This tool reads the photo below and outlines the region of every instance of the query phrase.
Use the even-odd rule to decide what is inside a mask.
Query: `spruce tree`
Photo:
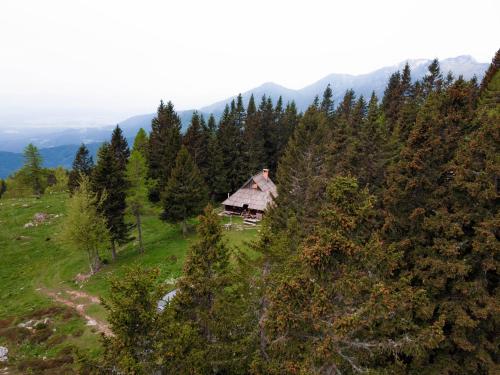
[[[144,269],[137,266],[127,267],[123,275],[112,277],[110,281],[110,292],[108,297],[102,301],[108,313],[107,318],[113,335],[103,336],[102,340],[104,351],[102,358],[99,364],[100,373],[116,373],[144,375],[156,373],[162,369],[161,362],[167,360],[163,353],[159,353],[158,348],[165,339],[163,335],[169,327],[164,316],[157,310],[158,302],[165,293],[159,279],[160,274],[158,269]]]
[[[264,147],[264,135],[261,122],[256,108],[253,94],[252,94],[249,101],[246,117],[246,122],[243,137],[244,141],[245,163],[245,167],[249,173],[253,173],[263,168],[266,164],[266,157]]]
[[[334,107],[333,94],[330,84],[329,83],[324,91],[322,100],[320,106],[320,110],[324,112],[328,119],[334,118],[333,117],[335,111]]]
[[[0,179],[0,200],[2,196],[6,191],[7,189],[7,185],[5,180],[4,179]]]
[[[125,169],[120,165],[123,161],[109,143],[104,143],[99,150],[98,155],[98,160],[92,174],[92,184],[94,190],[103,201],[99,209],[106,219],[108,228],[110,232],[111,247],[113,260],[116,259],[116,245],[124,243],[129,239],[130,226],[125,223],[126,197],[126,193],[127,185],[125,177]]]
[[[94,165],[93,159],[91,155],[89,155],[89,151],[83,142],[78,149],[72,164],[72,169],[69,174],[68,183],[68,188],[71,194],[77,189],[80,183],[80,175],[90,176],[92,172]]]
[[[245,311],[245,302],[240,295],[241,291],[234,282],[235,278],[230,266],[229,257],[230,253],[224,241],[220,219],[212,206],[208,205],[204,210],[197,228],[198,240],[189,248],[184,265],[183,273],[177,284],[177,292],[171,308],[175,311],[176,321],[189,326],[196,334],[196,338],[178,361],[182,363],[182,373],[220,373],[243,374],[248,372],[248,362],[252,352],[248,345],[248,324],[241,318]]]
[[[33,194],[39,196],[43,193],[42,178],[42,166],[43,160],[41,156],[37,147],[30,143],[24,150],[23,154],[24,158],[24,163],[23,170],[27,178],[28,183],[32,190]]]
[[[205,180],[208,178],[207,172],[208,158],[208,151],[209,131],[201,114],[201,116],[195,111],[192,116],[190,124],[183,138],[183,145],[186,147]]]
[[[206,181],[209,193],[210,200],[213,202],[217,202],[225,198],[229,188],[227,184],[226,171],[224,167],[224,159],[218,139],[214,131],[209,136],[207,151]]]
[[[167,106],[161,101],[157,111],[157,115],[152,121],[152,129],[150,134],[148,155],[149,173],[149,177],[154,183],[149,193],[150,199],[155,202],[159,201],[161,192],[162,192],[170,176],[178,152],[181,146],[181,120],[175,111],[172,103],[168,101]]]
[[[404,281],[390,282],[385,280],[390,276],[399,255],[390,249],[383,249],[381,241],[371,234],[370,217],[373,213],[373,198],[366,189],[360,189],[354,178],[338,176],[329,182],[317,224],[311,234],[298,247],[298,252],[288,257],[286,266],[279,268],[267,290],[269,301],[268,311],[264,318],[265,331],[269,342],[262,372],[270,374],[280,374],[292,371],[302,374],[317,374],[370,372],[377,373],[379,362],[372,359],[387,352],[405,351],[406,337],[394,335],[395,329],[404,326],[404,322],[388,322],[387,316],[405,311],[407,306],[400,304],[402,297],[411,296],[413,291]],[[385,368],[391,374],[397,368]]]
[[[276,200],[277,209],[271,212],[275,224],[279,228],[286,228],[288,220],[292,217],[296,218],[307,232],[313,224],[312,220],[319,207],[325,188],[325,168],[326,148],[330,138],[326,115],[312,105],[306,112],[295,129],[280,160],[277,173],[278,193]]]
[[[183,233],[186,234],[186,220],[200,213],[208,200],[207,191],[205,184],[199,170],[185,147],[182,147],[177,156],[173,170],[162,194],[162,203],[163,211],[161,215],[162,220],[173,223],[181,222]]]
[[[114,154],[119,167],[123,170],[126,168],[127,161],[130,155],[130,151],[129,149],[127,140],[124,138],[123,133],[118,124],[116,126],[112,134],[111,139],[110,146]]]
[[[231,111],[230,106],[226,105],[220,121],[217,133],[218,140],[224,159],[224,168],[227,180],[227,185],[229,190],[227,193],[236,191],[248,177],[249,172],[245,170],[244,146],[242,142],[242,130],[235,120],[236,110],[236,106],[233,100],[231,108],[233,108]]]
[[[148,197],[147,180],[147,169],[146,160],[143,155],[139,150],[134,150],[129,159],[126,170],[126,179],[128,187],[126,201],[127,208],[130,214],[134,217],[136,226],[138,233],[139,250],[142,254],[144,251],[142,232],[142,226],[141,217],[144,213],[145,205]]]
[[[135,151],[139,151],[146,160],[147,160],[148,154],[149,141],[149,137],[145,130],[142,128],[140,128],[137,133],[135,137],[133,146],[132,150]]]

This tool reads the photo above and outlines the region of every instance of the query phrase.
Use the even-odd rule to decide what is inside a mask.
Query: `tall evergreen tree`
[[[121,128],[117,125],[114,130],[112,134],[111,139],[110,146],[114,154],[119,167],[123,170],[126,168],[127,161],[130,155],[130,152],[127,141],[123,135]]]
[[[232,111],[227,104],[221,118],[217,134],[218,140],[224,159],[224,168],[227,180],[227,185],[229,189],[227,193],[236,191],[248,177],[248,173],[245,169],[244,146],[242,143],[242,131],[235,119],[236,107],[233,100],[232,107]]]
[[[146,160],[147,160],[148,154],[149,141],[149,137],[145,130],[142,128],[140,128],[137,133],[135,137],[132,151],[139,151]]]
[[[152,121],[152,129],[150,134],[148,155],[149,171],[149,176],[154,183],[153,187],[150,190],[150,199],[155,202],[160,200],[160,194],[163,190],[170,176],[172,168],[174,167],[177,154],[181,146],[181,120],[175,111],[172,103],[168,101],[167,106],[161,101],[157,111],[157,115]]]
[[[108,321],[113,332],[113,336],[102,336],[104,352],[100,365],[101,374],[117,373],[143,375],[156,373],[162,369],[160,365],[164,352],[160,358],[157,348],[164,339],[163,333],[166,329],[165,318],[157,309],[158,302],[165,293],[160,283],[158,269],[143,269],[136,266],[126,268],[124,275],[112,277],[110,281],[110,295],[102,302],[108,313]]]
[[[329,83],[324,91],[323,96],[320,107],[320,110],[324,112],[328,119],[334,118],[333,117],[335,111],[333,97],[333,92]]]
[[[262,126],[259,115],[257,111],[253,94],[252,94],[249,101],[246,118],[246,122],[243,136],[244,138],[245,167],[250,174],[263,168],[266,162],[266,157],[264,147],[264,136]]]
[[[190,124],[183,138],[183,145],[186,147],[205,180],[207,179],[208,151],[209,131],[205,123],[202,114],[201,116],[195,111],[192,116]]]
[[[126,200],[127,208],[130,213],[134,218],[138,234],[139,249],[142,254],[144,251],[142,232],[142,224],[141,217],[144,213],[145,204],[147,200],[148,193],[147,184],[147,169],[146,160],[139,150],[134,150],[129,159],[126,170],[126,179],[128,188]]]
[[[270,374],[294,373],[305,374],[357,373],[374,371],[379,364],[371,359],[376,355],[394,351],[405,351],[406,337],[393,335],[393,326],[401,326],[399,322],[387,323],[387,317],[396,312],[403,312],[407,306],[398,304],[400,296],[411,296],[411,289],[407,288],[404,281],[398,282],[397,286],[385,281],[390,276],[398,255],[389,249],[383,249],[380,240],[375,236],[371,237],[370,217],[373,213],[373,199],[367,191],[359,188],[355,179],[347,177],[336,177],[328,185],[327,192],[319,215],[320,219],[311,234],[299,247],[297,254],[292,254],[287,260],[288,266],[281,268],[272,285],[268,290],[269,308],[265,323],[269,344],[263,372]],[[393,287],[399,292],[390,295]],[[386,368],[390,374],[397,369]]]
[[[42,179],[42,166],[43,160],[41,156],[37,147],[30,143],[25,148],[23,153],[24,159],[24,163],[23,170],[27,178],[27,181],[30,186],[34,195],[40,196],[43,192]]]
[[[72,169],[69,174],[68,181],[68,190],[72,193],[77,189],[80,183],[80,175],[90,176],[94,165],[93,159],[91,155],[89,155],[89,151],[86,146],[82,143],[76,153],[74,160],[72,164]]]
[[[185,147],[182,147],[176,159],[175,165],[164,191],[162,194],[162,201],[163,211],[160,217],[165,221],[174,223],[181,222],[182,224],[183,233],[186,233],[186,220],[200,213],[208,200],[207,191],[205,184],[199,170]]]
[[[127,184],[125,178],[125,170],[122,166],[123,159],[116,152],[109,143],[104,143],[99,150],[97,163],[93,171],[92,178],[93,189],[98,195],[102,199],[102,203],[99,209],[106,219],[111,238],[112,259],[116,260],[116,245],[124,243],[129,239],[130,226],[125,223],[126,197]]]
[[[272,211],[273,220],[278,228],[286,228],[288,220],[293,217],[300,222],[306,232],[314,225],[311,221],[318,209],[326,186],[324,178],[325,170],[326,146],[330,139],[326,115],[312,105],[306,112],[295,129],[279,163],[277,174],[278,194],[276,201],[276,209]]]
[[[252,351],[248,349],[246,323],[241,321],[242,307],[245,303],[239,295],[239,291],[233,282],[233,273],[230,266],[229,259],[230,252],[224,241],[220,219],[212,206],[208,205],[199,218],[200,222],[197,228],[198,239],[190,248],[187,254],[182,276],[177,283],[177,292],[171,308],[175,311],[177,321],[189,326],[195,332],[196,338],[186,352],[176,360],[182,363],[182,373],[220,373],[243,374],[248,372],[248,363]]]
[[[0,179],[0,200],[2,196],[6,191],[7,189],[7,185],[5,180],[4,179]]]

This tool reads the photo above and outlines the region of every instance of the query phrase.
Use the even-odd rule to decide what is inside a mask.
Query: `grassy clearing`
[[[60,358],[66,348],[74,346],[93,355],[99,354],[98,335],[94,333],[95,329],[86,325],[81,316],[73,315],[71,319],[64,319],[57,315],[50,314],[50,308],[58,305],[45,292],[57,293],[64,297],[68,291],[77,290],[98,297],[106,297],[108,293],[108,278],[112,275],[122,275],[127,265],[138,264],[148,267],[158,267],[164,280],[174,279],[180,276],[187,249],[196,238],[194,232],[184,238],[177,226],[163,223],[158,218],[159,212],[156,207],[150,207],[143,220],[143,231],[145,246],[145,254],[138,254],[137,243],[133,241],[119,248],[117,263],[106,264],[100,272],[82,285],[75,284],[74,278],[79,273],[88,274],[88,267],[85,253],[70,250],[59,241],[58,237],[65,215],[65,205],[68,198],[67,194],[50,194],[41,198],[7,199],[0,200],[0,306],[0,318],[6,329],[15,329],[19,323],[27,320],[29,316],[48,309],[51,329],[58,334],[52,334],[41,343],[29,337],[11,340],[0,330],[0,345],[7,345],[18,366],[33,359],[48,358]],[[241,230],[229,230],[224,232],[228,245],[250,252],[247,244],[257,236],[258,228]],[[105,322],[106,316],[105,311],[101,305],[90,302],[85,308],[85,313]],[[52,215],[46,222],[37,226],[25,228],[25,224],[33,221],[34,214],[41,212]],[[241,228],[241,219],[233,218],[232,222]],[[109,254],[102,254],[106,260],[110,259]],[[194,226],[197,221],[193,219],[190,224]],[[75,303],[80,303],[78,299],[74,299]],[[63,366],[69,366],[63,360]],[[53,360],[56,364],[61,361]]]

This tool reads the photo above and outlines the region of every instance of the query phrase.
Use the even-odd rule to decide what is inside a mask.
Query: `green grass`
[[[158,267],[164,280],[175,279],[181,275],[183,263],[189,246],[196,238],[194,231],[184,238],[176,225],[167,224],[159,220],[159,208],[149,207],[143,219],[143,230],[145,253],[139,254],[136,240],[126,244],[119,249],[117,262],[107,264],[80,289],[73,279],[79,273],[88,273],[88,266],[85,253],[71,250],[59,241],[58,234],[65,218],[67,194],[50,194],[41,198],[7,199],[0,199],[0,320],[10,319],[14,325],[23,320],[26,315],[55,304],[50,298],[43,294],[43,290],[57,291],[72,290],[81,290],[99,297],[107,297],[109,289],[109,277],[113,275],[122,276],[127,265],[137,264],[147,267]],[[19,356],[48,357],[56,355],[58,348],[67,345],[74,345],[97,356],[99,349],[98,338],[79,316],[69,320],[54,319],[52,323],[57,332],[65,337],[64,343],[53,347],[28,343],[19,344],[13,351]],[[251,256],[258,256],[250,251],[247,244],[253,240],[258,232],[258,227],[244,230],[228,230],[223,232],[228,246],[249,252]],[[25,224],[32,221],[34,214],[40,212],[60,216],[36,227],[24,228]],[[105,320],[107,314],[101,305],[91,305],[85,312],[95,318]],[[232,222],[239,228],[243,227],[240,218],[233,218]],[[196,223],[194,219],[189,223],[194,227]],[[105,258],[110,259],[109,254],[105,254]],[[5,341],[0,334],[0,342]],[[229,222],[226,217],[222,222]],[[78,332],[78,336],[71,333]]]

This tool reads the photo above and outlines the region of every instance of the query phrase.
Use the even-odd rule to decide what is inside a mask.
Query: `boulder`
[[[8,360],[8,349],[6,347],[0,346],[0,362],[7,362]]]

